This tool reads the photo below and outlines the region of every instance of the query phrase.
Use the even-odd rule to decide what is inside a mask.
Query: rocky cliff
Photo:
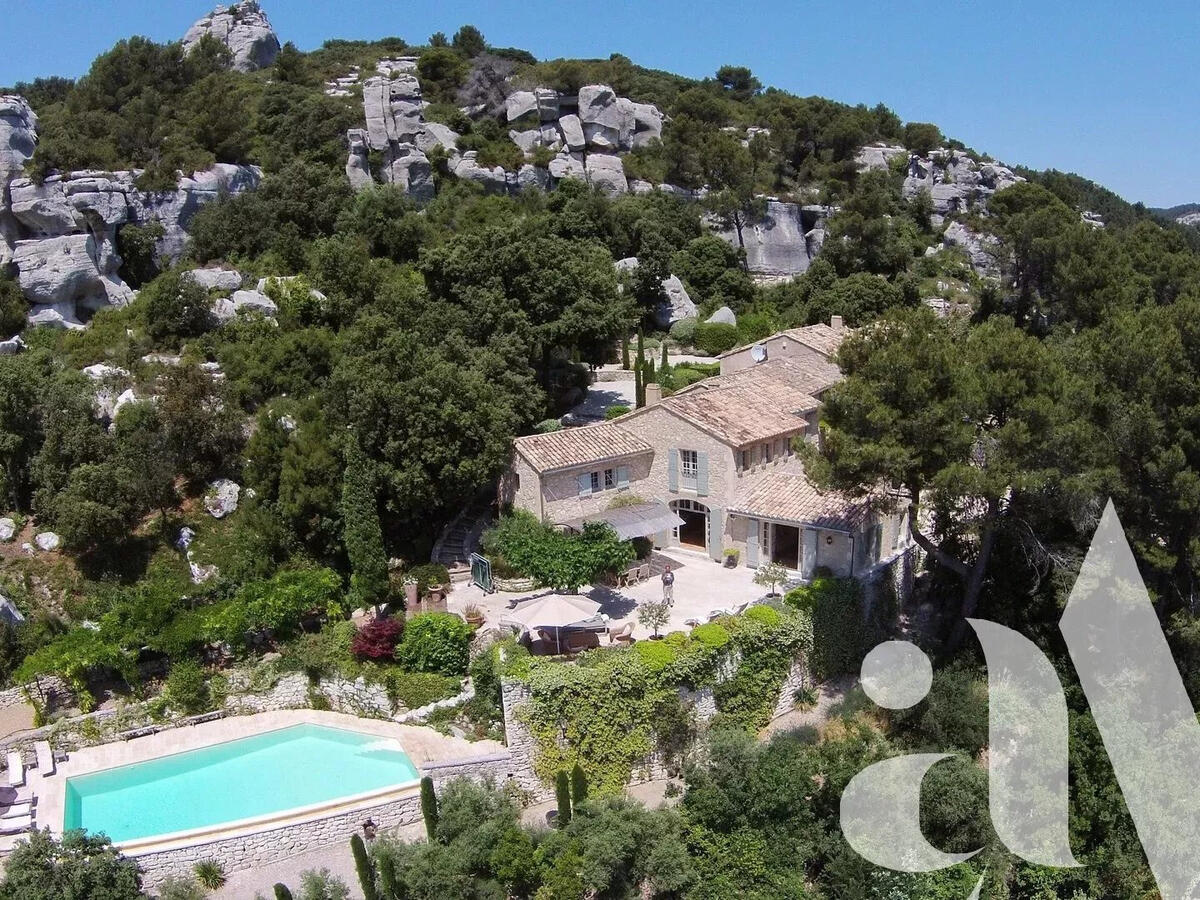
[[[239,71],[250,72],[271,66],[280,50],[280,43],[265,14],[254,0],[226,6],[218,6],[208,15],[194,23],[185,34],[182,41],[185,50],[190,52],[207,35],[230,50],[233,68]]]

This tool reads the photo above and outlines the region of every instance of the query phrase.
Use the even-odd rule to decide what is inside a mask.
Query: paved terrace
[[[763,598],[768,591],[752,582],[754,571],[744,566],[729,569],[712,560],[706,554],[676,548],[655,552],[671,560],[675,575],[674,602],[669,623],[659,633],[675,630],[689,631],[688,619],[697,619],[704,623],[712,611],[719,608],[732,608],[740,604]],[[610,616],[613,631],[630,620],[634,623],[634,638],[647,639],[652,632],[637,623],[637,608],[640,603],[662,599],[662,584],[657,576],[648,581],[626,588],[590,585],[579,592],[601,605],[601,613]],[[496,592],[489,595],[473,584],[458,584],[449,596],[447,604],[450,611],[461,612],[469,605],[476,605],[484,611],[487,625],[494,625],[520,601],[550,593],[548,589],[519,593]]]

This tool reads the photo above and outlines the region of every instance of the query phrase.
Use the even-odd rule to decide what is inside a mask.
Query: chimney
[[[644,386],[644,405],[648,407],[656,404],[660,402],[662,398],[662,389],[660,385],[656,383],[649,383]]]
[[[833,330],[838,331],[842,330],[844,327],[844,320],[842,315],[832,315],[830,321],[830,325]]]

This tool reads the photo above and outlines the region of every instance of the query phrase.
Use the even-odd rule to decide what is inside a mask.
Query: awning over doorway
[[[660,502],[651,502],[611,509],[564,523],[566,527],[580,532],[586,522],[602,522],[611,526],[621,540],[626,540],[653,535],[684,524],[683,520],[665,504]]]

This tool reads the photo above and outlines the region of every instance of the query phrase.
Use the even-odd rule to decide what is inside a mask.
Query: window
[[[694,450],[679,450],[680,460],[681,477],[685,480],[695,481],[698,476],[698,453]]]
[[[772,446],[771,442],[767,442],[761,445],[761,457],[764,463],[772,461]]]
[[[609,490],[614,489],[617,485],[616,477],[614,469],[609,468],[604,470],[604,489]]]
[[[601,473],[597,471],[590,474],[591,484],[591,489],[593,493],[599,492],[601,489]]]
[[[753,464],[753,451],[748,449],[739,451],[740,465],[740,469],[747,470],[751,468]]]

